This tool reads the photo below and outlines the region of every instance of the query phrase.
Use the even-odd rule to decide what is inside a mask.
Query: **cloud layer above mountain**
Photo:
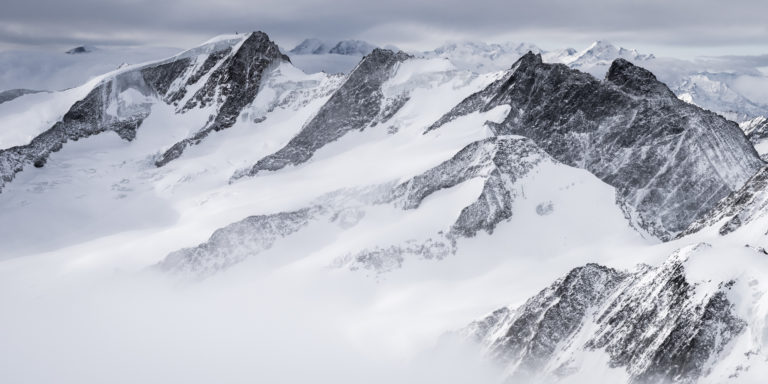
[[[471,2],[455,0],[435,1],[415,1],[395,0],[384,2],[344,0],[325,1],[311,0],[282,1],[278,0],[226,0],[213,2],[196,0],[170,0],[161,2],[146,0],[73,0],[64,2],[56,0],[5,0],[0,18],[0,48],[43,45],[114,44],[163,44],[190,45],[217,34],[258,29],[266,31],[285,46],[291,46],[307,36],[334,38],[360,38],[381,44],[390,43],[406,48],[425,48],[450,38],[507,39],[562,43],[576,45],[599,38],[642,45],[647,44],[674,47],[707,47],[753,54],[765,50],[768,32],[764,17],[768,9],[768,3],[761,0],[741,0],[734,2],[707,0],[685,0],[673,2],[658,0],[641,1],[590,0],[582,1],[552,0],[533,1],[481,0]]]

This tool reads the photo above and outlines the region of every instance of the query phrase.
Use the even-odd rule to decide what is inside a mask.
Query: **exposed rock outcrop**
[[[555,159],[566,164],[586,169],[617,189],[619,203],[636,224],[663,240],[672,238],[706,213],[731,192],[740,188],[762,165],[762,161],[737,125],[713,113],[681,101],[651,73],[622,59],[614,61],[604,82],[561,64],[543,64],[540,56],[528,53],[515,63],[505,76],[463,101],[428,129],[435,129],[460,116],[479,111],[487,111],[499,105],[511,105],[510,113],[502,123],[492,125],[499,135],[514,134],[530,138]]]

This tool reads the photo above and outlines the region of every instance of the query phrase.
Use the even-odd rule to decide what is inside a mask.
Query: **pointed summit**
[[[160,167],[179,157],[188,146],[199,144],[210,132],[219,131],[229,128],[234,125],[242,109],[253,101],[260,90],[263,77],[270,69],[282,62],[290,63],[289,57],[281,53],[277,44],[272,41],[266,33],[258,31],[252,33],[237,47],[235,52],[222,60],[220,65],[212,71],[206,82],[184,106],[184,110],[218,104],[217,114],[213,120],[192,136],[175,144],[169,149],[155,162],[156,166]],[[211,68],[216,63],[212,61]]]
[[[384,117],[395,113],[402,105],[404,101],[400,100],[387,108],[382,105],[385,100],[381,90],[382,84],[391,77],[397,64],[412,57],[402,51],[396,52],[386,49],[376,48],[370,54],[366,55],[349,75],[341,87],[332,95],[328,101],[294,138],[282,149],[260,160],[250,169],[236,174],[232,177],[252,176],[261,171],[275,171],[290,165],[297,165],[305,162],[311,158],[316,150],[354,130],[362,130]]]
[[[530,50],[522,56],[513,64],[511,68],[518,69],[522,69],[539,65],[543,63],[542,57],[540,53],[535,53]]]
[[[658,80],[654,74],[645,69],[635,65],[624,59],[619,58],[614,60],[606,76],[606,80],[619,86],[626,92],[641,95],[646,95],[650,93],[675,97],[674,93],[664,84]]]

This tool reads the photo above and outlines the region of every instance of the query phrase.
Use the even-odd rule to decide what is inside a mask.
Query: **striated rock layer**
[[[479,111],[487,111],[499,105],[511,105],[510,113],[502,123],[492,125],[498,134],[514,134],[528,137],[558,161],[588,170],[617,189],[619,202],[637,225],[663,240],[672,238],[715,206],[718,201],[743,185],[763,164],[757,153],[736,124],[713,113],[681,101],[651,73],[622,59],[614,60],[604,82],[560,64],[544,64],[539,55],[528,53],[515,63],[505,76],[463,101],[428,129],[435,129],[460,116]]]
[[[372,53],[364,57],[360,63],[349,75],[341,86],[321,108],[318,112],[287,145],[275,153],[260,160],[249,170],[236,176],[254,175],[261,171],[275,171],[290,165],[296,165],[307,161],[320,148],[338,139],[348,132],[363,129],[370,125],[386,120],[399,110],[406,100],[396,100],[386,103],[381,88],[382,84],[391,77],[397,64],[411,57],[404,53],[381,49],[375,49]]]
[[[630,377],[630,382],[647,383],[669,382],[680,383],[693,383],[710,372],[712,365],[724,352],[728,344],[745,329],[746,323],[735,315],[727,294],[734,282],[725,280],[710,290],[687,280],[685,270],[686,258],[709,245],[701,244],[695,247],[678,251],[657,269],[642,265],[637,271],[629,273],[594,264],[576,268],[517,308],[507,307],[499,309],[484,319],[472,323],[461,331],[463,335],[482,344],[488,356],[503,364],[512,379],[529,378],[540,375],[561,379],[577,371],[576,356],[585,352],[601,350],[608,354],[610,367],[624,367]]]

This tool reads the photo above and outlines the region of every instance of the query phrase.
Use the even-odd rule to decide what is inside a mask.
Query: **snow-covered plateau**
[[[547,52],[529,44],[450,43],[429,53],[380,49],[361,41],[306,40],[291,51],[283,50],[263,32],[216,37],[192,49],[94,74],[74,86],[31,84],[0,96],[0,382],[7,383],[613,383],[762,383],[768,375],[768,211],[767,124],[759,93],[744,84],[744,76],[761,77],[754,71],[726,77],[717,64],[665,59],[599,42],[582,51],[569,49]],[[302,68],[294,58],[315,56],[355,62],[343,73]]]

